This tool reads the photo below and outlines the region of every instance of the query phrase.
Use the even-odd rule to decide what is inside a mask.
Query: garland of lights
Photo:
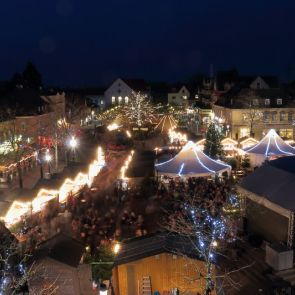
[[[212,279],[212,265],[216,260],[216,256],[217,252],[216,250],[218,243],[217,241],[225,240],[228,232],[228,228],[226,225],[226,221],[224,217],[220,215],[214,216],[207,210],[188,204],[185,204],[184,208],[187,214],[193,232],[194,238],[194,245],[199,254],[204,260],[206,264],[206,291],[212,291],[214,288],[214,283]]]

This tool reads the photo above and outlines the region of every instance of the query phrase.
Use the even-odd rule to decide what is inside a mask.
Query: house
[[[186,86],[184,85],[183,85],[179,87],[175,86],[174,88],[173,86],[170,92],[168,94],[168,103],[172,105],[179,106],[186,106],[188,105],[188,101],[190,98],[190,92]]]
[[[89,265],[80,264],[81,259],[85,251],[85,245],[79,241],[70,237],[63,233],[58,233],[58,234],[40,244],[37,249],[33,254],[32,260],[33,264],[34,274],[28,283],[30,291],[32,292],[32,290],[39,291],[46,285],[53,285],[56,290],[55,295],[88,295],[93,294],[92,287],[92,281],[91,266]]]
[[[260,139],[270,129],[276,129],[280,136],[286,139],[293,139],[294,135],[294,128],[293,124],[295,111],[295,100],[282,89],[276,88],[275,79],[268,78],[264,80],[262,77],[258,77],[248,83],[239,83],[234,86],[221,97],[212,107],[214,116],[219,123],[224,125],[233,139],[238,139],[250,136]]]
[[[115,295],[146,294],[153,294],[158,291],[161,294],[171,294],[171,289],[177,289],[182,294],[193,294],[202,293],[202,288],[204,284],[203,278],[199,280],[199,275],[195,270],[204,268],[204,262],[199,258],[196,251],[189,240],[176,234],[158,233],[149,235],[132,239],[122,244],[119,252],[116,257],[113,272],[113,286]]]
[[[51,111],[50,104],[41,98],[39,92],[33,89],[23,88],[15,88],[14,90],[4,95],[1,100],[3,110],[1,114],[0,131],[0,144],[16,136],[20,136],[27,139],[29,143],[38,142],[38,137],[50,133],[50,128],[54,112]]]
[[[42,90],[40,96],[49,106],[51,112],[55,113],[56,118],[59,119],[64,118],[65,116],[66,99],[65,94],[64,92],[60,92],[53,89],[49,89],[47,90]]]
[[[117,78],[111,85],[104,93],[104,103],[106,107],[109,106],[119,104],[128,104],[129,100],[132,99],[132,92],[139,92],[144,95],[150,96],[150,90],[146,82],[142,79],[125,79]]]

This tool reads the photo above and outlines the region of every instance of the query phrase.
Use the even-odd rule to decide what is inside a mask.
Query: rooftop
[[[162,232],[131,239],[122,243],[121,248],[118,254],[115,259],[115,265],[118,265],[127,263],[159,254],[164,253],[180,254],[186,256],[197,259],[199,258],[192,244],[191,240],[185,237],[171,233]]]

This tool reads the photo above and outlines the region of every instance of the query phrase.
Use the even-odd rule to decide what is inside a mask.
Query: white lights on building
[[[128,104],[129,100],[129,97],[127,95],[125,98],[125,104]]]

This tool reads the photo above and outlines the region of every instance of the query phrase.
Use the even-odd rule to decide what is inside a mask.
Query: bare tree
[[[253,137],[254,135],[254,134],[253,130],[255,125],[260,124],[262,123],[263,115],[261,108],[257,105],[252,102],[248,102],[246,106],[245,104],[245,108],[243,113],[244,119],[248,124],[250,131],[250,136]]]
[[[205,206],[201,203],[199,198],[193,197],[186,197],[185,201],[177,205],[178,209],[171,214],[165,227],[171,232],[184,237],[184,239],[190,241],[194,253],[204,261],[204,268],[195,268],[195,277],[189,279],[194,281],[198,281],[203,287],[203,294],[207,295],[212,294],[217,287],[216,280],[227,280],[232,286],[237,287],[238,284],[231,279],[231,275],[239,270],[236,269],[228,271],[220,265],[222,260],[227,258],[224,251],[236,238],[236,234],[232,226],[234,221],[230,216],[226,215],[218,203],[211,202],[210,207]],[[214,272],[214,268],[218,270],[218,274]],[[241,268],[250,267],[248,265]]]
[[[39,288],[30,288],[30,294],[35,295],[54,295],[57,289],[56,280],[47,279],[45,268],[41,265],[37,265],[31,261],[31,255],[23,252],[17,240],[4,225],[0,222],[0,231],[1,235],[0,240],[1,241],[0,248],[0,295],[7,295],[28,294],[29,290],[29,286],[28,285],[30,281],[39,280],[41,283]]]

